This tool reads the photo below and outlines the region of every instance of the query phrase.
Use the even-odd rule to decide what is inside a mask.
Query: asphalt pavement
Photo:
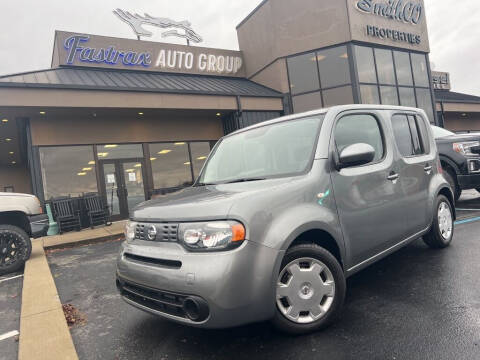
[[[282,359],[472,359],[480,359],[480,248],[480,220],[458,225],[452,246],[444,250],[430,250],[419,240],[347,280],[348,290],[343,317],[335,325],[324,331],[304,336],[290,337],[277,332],[267,322],[225,330],[205,330],[186,327],[144,313],[124,303],[117,293],[115,286],[115,259],[121,242],[110,242],[53,252],[47,255],[62,303],[72,303],[86,318],[84,324],[70,329],[80,359]],[[466,211],[462,218],[480,216],[480,212]]]
[[[18,354],[18,338],[15,334],[20,330],[20,316],[22,293],[22,287],[23,281],[22,272],[18,272],[2,276],[0,276],[0,360],[7,360],[16,359]]]

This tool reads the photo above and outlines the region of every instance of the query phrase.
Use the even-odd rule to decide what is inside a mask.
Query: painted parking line
[[[16,279],[24,276],[22,275],[24,274],[20,275],[4,279],[1,279],[0,282],[1,283],[11,280]]]
[[[472,218],[458,221],[455,222],[455,225],[459,225],[469,223],[480,221],[480,217],[474,217],[476,218]]]
[[[16,329],[15,331],[11,331],[2,335],[0,335],[0,341],[5,340],[12,337],[19,335],[19,333]]]
[[[480,209],[474,209],[460,208],[456,208],[457,211],[480,211]]]

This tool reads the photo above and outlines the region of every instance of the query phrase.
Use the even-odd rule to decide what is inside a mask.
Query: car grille
[[[127,299],[135,303],[153,310],[170,315],[187,319],[188,318],[183,309],[183,303],[188,296],[159,290],[132,283],[117,278],[117,286],[122,296]]]
[[[178,238],[178,230],[179,224],[165,223],[150,224],[148,223],[141,223],[136,226],[135,231],[135,239],[138,240],[148,241],[167,242],[176,242]],[[149,238],[149,233],[152,234],[153,227],[154,229],[155,227],[156,233],[155,237],[151,236]]]

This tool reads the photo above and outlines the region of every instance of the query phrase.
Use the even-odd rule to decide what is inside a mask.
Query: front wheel
[[[23,265],[30,256],[32,248],[30,238],[24,230],[18,227],[10,225],[0,225],[0,275],[2,275],[20,270]]]
[[[276,313],[272,321],[275,327],[282,331],[293,334],[301,334],[323,329],[332,323],[339,316],[344,301],[346,290],[346,284],[343,270],[336,258],[325,249],[313,244],[301,244],[293,247],[288,250],[282,263],[276,286]]]
[[[452,241],[454,233],[454,222],[452,206],[449,201],[445,196],[441,195],[437,198],[435,205],[435,213],[432,225],[430,230],[423,238],[424,241],[429,247],[437,249],[448,247]]]

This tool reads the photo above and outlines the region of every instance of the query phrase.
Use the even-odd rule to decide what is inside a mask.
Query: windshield
[[[450,136],[455,135],[454,133],[442,128],[435,126],[432,125],[431,128],[432,128],[435,139],[446,137]]]
[[[316,116],[272,124],[246,131],[223,139],[218,145],[206,164],[198,181],[197,185],[214,184],[244,181],[263,180],[267,178],[296,175],[306,171],[314,155],[316,141],[324,115],[316,115]]]

